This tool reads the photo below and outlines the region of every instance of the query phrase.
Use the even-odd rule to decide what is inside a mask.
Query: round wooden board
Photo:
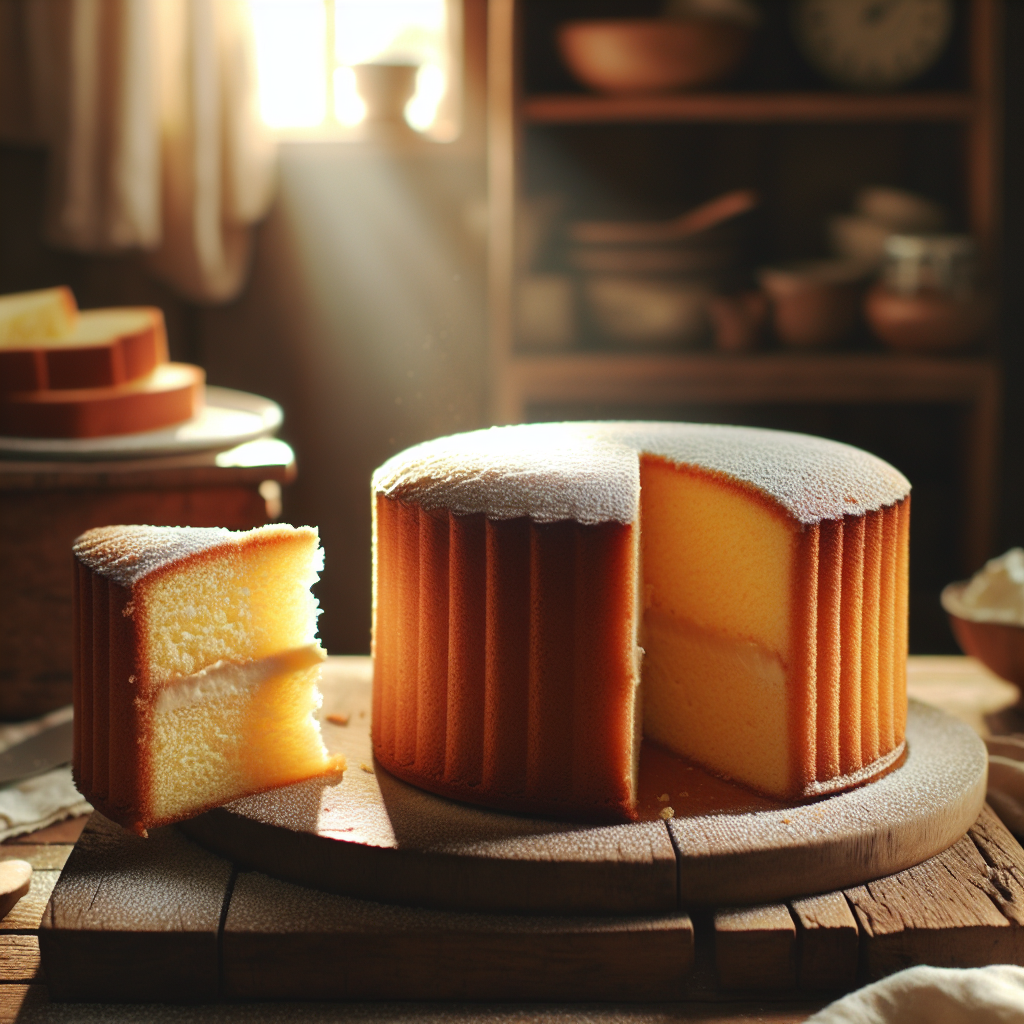
[[[963,835],[981,812],[985,794],[987,760],[983,743],[967,726],[924,704],[911,701],[907,730],[909,754],[902,766],[868,786],[797,807],[772,804],[715,780],[680,761],[672,772],[641,780],[642,793],[668,786],[676,817],[613,826],[558,822],[499,813],[450,801],[410,786],[373,764],[370,740],[370,661],[362,658],[331,658],[324,669],[323,733],[329,749],[345,752],[349,768],[340,784],[315,780],[244,799],[181,825],[192,838],[243,866],[316,888],[377,901],[460,910],[544,913],[666,913],[679,906],[763,903],[854,886],[910,867],[944,850]],[[708,805],[709,794],[720,794],[722,811]],[[679,777],[688,778],[687,795],[677,787]],[[331,715],[349,718],[346,726],[331,721]]]

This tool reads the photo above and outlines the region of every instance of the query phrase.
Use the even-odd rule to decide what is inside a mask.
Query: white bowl
[[[693,347],[708,341],[711,327],[708,311],[708,291],[701,286],[677,280],[609,275],[595,275],[584,281],[584,291],[592,316],[607,340],[617,343],[641,346],[666,346]]]
[[[944,209],[933,201],[914,193],[888,186],[873,186],[864,189],[858,194],[855,205],[858,213],[894,232],[905,233],[927,233],[939,231],[945,227],[946,217]]]

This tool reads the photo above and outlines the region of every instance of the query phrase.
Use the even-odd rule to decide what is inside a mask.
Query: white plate
[[[93,438],[40,438],[0,437],[0,456],[19,459],[65,460],[124,459],[155,455],[179,454],[194,451],[224,449],[273,434],[283,422],[283,412],[278,404],[264,397],[221,387],[206,386],[206,407],[197,417],[174,426],[153,431]]]

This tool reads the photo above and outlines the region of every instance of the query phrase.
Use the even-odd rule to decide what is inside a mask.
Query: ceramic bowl
[[[862,215],[852,214],[838,214],[829,218],[827,227],[831,249],[837,256],[862,263],[865,267],[874,270],[880,268],[885,258],[885,243],[892,231],[888,227]]]
[[[943,229],[946,219],[944,209],[929,199],[904,190],[886,186],[874,186],[863,189],[858,195],[855,203],[858,213],[894,232],[936,232]]]
[[[990,304],[984,296],[976,295],[960,298],[933,291],[905,294],[895,293],[880,283],[872,287],[865,298],[864,313],[873,333],[888,347],[895,350],[918,352],[929,351],[952,351],[970,346],[985,332],[990,320]]]
[[[762,287],[771,299],[774,329],[779,341],[785,347],[799,349],[827,348],[839,344],[850,334],[855,324],[864,271],[861,265],[840,260],[820,260],[775,267],[762,268],[758,275]]]
[[[613,94],[647,94],[699,88],[720,83],[734,73],[746,54],[752,34],[748,28],[735,22],[706,18],[674,19],[638,18],[632,19],[584,20],[565,22],[558,30],[558,44],[562,57],[573,76],[582,84],[598,92]]]
[[[768,297],[761,291],[746,291],[741,293],[712,295],[709,299],[708,308],[714,329],[714,346],[718,351],[728,353],[745,353],[760,347],[769,312]]]
[[[736,252],[727,247],[680,246],[580,246],[569,249],[566,260],[573,269],[588,273],[638,275],[684,275],[696,277],[714,277],[732,270],[737,260]]]
[[[941,599],[943,607],[947,613],[956,639],[964,653],[976,658],[997,676],[1020,687],[1024,687],[1024,627],[1002,623],[979,621],[964,617],[959,598],[967,582],[958,582],[948,585],[942,592]]]
[[[583,289],[591,315],[606,341],[613,344],[641,347],[693,347],[704,343],[710,336],[707,290],[698,285],[677,280],[613,275],[594,275],[584,280]]]

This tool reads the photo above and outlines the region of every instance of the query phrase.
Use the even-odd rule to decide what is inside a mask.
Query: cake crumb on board
[[[326,721],[339,726],[348,726],[350,719],[350,715],[347,713],[332,713],[325,716]]]

